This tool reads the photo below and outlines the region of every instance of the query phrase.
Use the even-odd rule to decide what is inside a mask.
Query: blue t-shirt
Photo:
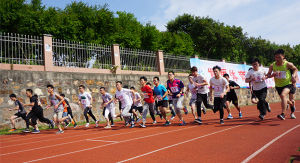
[[[166,93],[164,92],[167,92],[167,90],[165,86],[160,84],[159,85],[154,87],[154,95],[158,96],[157,97],[157,98],[162,97],[164,97],[162,96]],[[162,99],[164,100],[168,100],[167,96]]]

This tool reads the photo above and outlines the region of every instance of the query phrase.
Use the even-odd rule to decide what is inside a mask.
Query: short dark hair
[[[50,84],[48,86],[47,84],[47,89],[49,87],[53,89],[54,89],[54,86]]]
[[[80,85],[79,88],[81,87],[81,88],[85,89],[85,86],[84,85]]]
[[[283,49],[279,49],[275,51],[274,55],[280,54],[284,55],[285,51]]]
[[[171,73],[174,75],[175,75],[174,71],[168,71],[168,74]]]
[[[132,87],[129,88],[135,90],[135,89],[136,88],[132,86]]]
[[[216,65],[216,66],[213,67],[213,70],[218,69],[220,71],[221,71],[221,67],[220,67]]]
[[[159,82],[159,77],[155,76],[154,78],[153,76],[153,79],[157,79]]]
[[[142,80],[147,81],[147,78],[144,76],[140,77],[140,80],[144,79]]]
[[[225,77],[227,77],[225,76],[229,77],[229,74],[226,73],[222,76]]]
[[[251,60],[251,64],[252,64],[256,62],[258,62],[260,65],[260,60],[257,58],[255,58]]]
[[[12,98],[12,97],[16,98],[16,95],[14,94],[10,94],[9,97]]]
[[[33,94],[33,90],[31,89],[27,89],[26,92],[31,92],[29,93]]]
[[[189,70],[192,72],[198,71],[197,67],[195,66],[194,66]]]
[[[129,86],[128,85],[124,85],[123,88],[127,88],[128,90]]]
[[[248,70],[249,71],[253,69],[251,66]]]
[[[152,83],[148,82],[145,84],[151,86],[151,84]]]
[[[100,87],[100,91],[101,89],[105,90],[105,87]]]
[[[189,78],[191,76],[193,76],[193,74],[189,74]]]
[[[119,83],[122,85],[122,81],[117,81],[116,84]]]
[[[61,93],[63,94],[60,94],[60,96],[65,97],[65,94]]]

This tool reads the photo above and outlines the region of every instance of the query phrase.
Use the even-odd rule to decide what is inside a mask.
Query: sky
[[[174,20],[177,16],[186,13],[196,16],[205,17],[207,16],[212,18],[227,25],[241,26],[248,36],[259,37],[269,40],[278,44],[286,44],[295,45],[300,44],[300,0],[80,0],[90,5],[102,5],[107,4],[109,9],[114,12],[119,11],[125,11],[134,14],[138,21],[144,24],[149,23],[156,26],[161,32],[166,30],[166,25],[170,20]],[[71,0],[42,0],[42,4],[48,7],[57,7],[63,9],[66,5],[71,3]]]

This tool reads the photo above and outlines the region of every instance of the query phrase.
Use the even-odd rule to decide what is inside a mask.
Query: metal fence
[[[171,71],[182,73],[186,73],[190,72],[190,57],[186,56],[176,56],[171,54],[165,53],[163,57],[164,58],[164,62],[165,70],[166,72]]]
[[[157,61],[156,52],[152,51],[150,51],[135,49],[124,48],[120,47],[120,51],[121,69],[124,70],[145,71],[158,71],[157,66]]]
[[[96,44],[86,43],[82,43],[76,42],[57,39],[53,39],[52,46],[53,44],[53,62],[54,66],[76,67],[93,68],[106,69],[110,69],[112,66],[111,50],[111,46],[107,46]]]
[[[37,65],[44,65],[44,59],[43,48],[42,37],[38,36],[34,36],[18,34],[10,33],[0,33],[0,63],[15,64]]]

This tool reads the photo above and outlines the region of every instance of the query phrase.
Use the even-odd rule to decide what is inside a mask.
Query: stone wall
[[[79,121],[84,121],[82,110],[77,104],[78,98],[78,86],[82,84],[87,87],[87,91],[92,93],[93,99],[93,111],[96,116],[102,120],[104,119],[102,115],[102,109],[99,108],[102,101],[100,97],[99,88],[102,86],[106,87],[109,93],[114,94],[116,90],[115,86],[115,82],[119,80],[123,82],[123,85],[133,86],[140,90],[139,81],[140,75],[102,74],[69,73],[65,72],[47,72],[25,71],[0,70],[0,109],[0,128],[10,127],[9,118],[16,112],[7,110],[13,107],[13,102],[9,100],[9,94],[15,93],[21,102],[29,103],[29,99],[27,98],[25,93],[28,88],[32,89],[39,97],[44,107],[49,103],[46,85],[52,83],[55,87],[55,91],[59,93],[64,93],[69,100],[71,106],[76,120]],[[249,89],[241,89],[237,91],[239,99],[239,103],[242,105],[251,105]],[[274,89],[269,89],[268,101],[272,102],[276,102],[280,100]],[[44,110],[45,117],[52,118],[53,109],[51,108],[47,110]],[[24,127],[24,123],[22,119],[17,122],[17,127]],[[167,77],[166,75],[160,77],[161,83],[166,83]],[[179,78],[186,83],[188,82],[187,77],[181,76]],[[146,71],[145,74],[149,81],[152,81],[153,75],[147,75]],[[188,96],[185,100],[185,104],[188,105]],[[299,91],[297,91],[297,97],[299,97]]]

